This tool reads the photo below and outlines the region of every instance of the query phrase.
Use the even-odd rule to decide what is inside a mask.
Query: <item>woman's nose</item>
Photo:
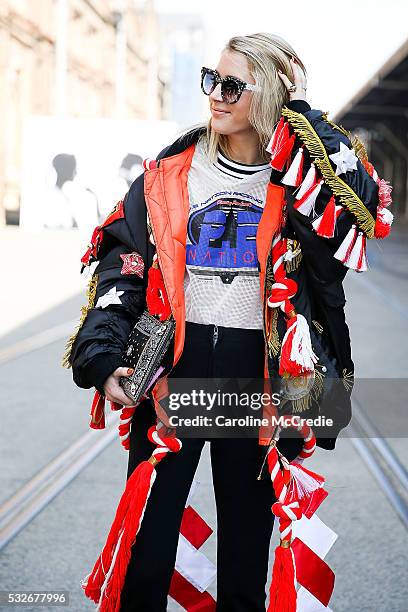
[[[221,83],[218,83],[217,85],[209,97],[213,100],[222,101],[221,90]]]

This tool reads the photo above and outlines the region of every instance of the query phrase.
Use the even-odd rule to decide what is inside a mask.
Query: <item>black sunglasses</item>
[[[203,67],[201,69],[201,88],[204,94],[209,95],[212,93],[219,83],[221,83],[221,96],[224,103],[231,104],[238,102],[244,90],[259,91],[259,89],[256,85],[249,84],[234,76],[228,76],[221,78],[220,74],[215,70]]]

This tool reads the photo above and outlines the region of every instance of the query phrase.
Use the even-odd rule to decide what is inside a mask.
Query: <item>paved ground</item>
[[[388,502],[356,452],[350,439],[342,438],[335,452],[318,451],[309,466],[326,474],[330,495],[319,511],[319,516],[340,535],[327,559],[337,576],[331,608],[337,612],[404,612],[407,608],[407,548],[406,533]],[[0,558],[0,583],[2,589],[67,589],[70,593],[70,611],[77,612],[95,609],[82,594],[79,582],[91,568],[104,540],[125,481],[127,457],[117,440],[87,468],[21,533],[6,547]],[[59,366],[64,343],[60,341],[0,367],[0,383],[3,398],[2,425],[0,433],[0,500],[4,500],[63,449],[87,431],[90,394],[76,388],[71,381],[71,374]],[[407,255],[408,228],[401,227],[388,242],[369,244],[372,269],[364,275],[349,273],[345,284],[347,298],[346,313],[351,333],[357,377],[406,377],[408,360],[405,347],[408,320]],[[15,313],[9,304],[5,310],[4,331],[9,333],[0,338],[0,348],[59,323],[75,318],[84,299],[83,295],[76,295],[79,282],[76,237],[61,234],[57,240],[51,235],[33,241],[29,250],[30,257],[22,256],[22,237],[14,233],[14,240],[9,243],[14,262],[32,292],[32,303],[21,290],[21,280],[3,268],[1,280],[20,305]],[[201,482],[195,502],[197,509],[215,527],[215,513],[207,442],[196,478]],[[58,244],[64,252],[64,282],[55,281],[60,275],[56,267],[37,269],[41,258]],[[389,440],[401,459],[408,465],[407,434],[403,432],[404,437]],[[215,535],[203,550],[215,561]],[[30,314],[36,315],[27,321],[27,303],[33,304]],[[169,611],[181,609],[170,601]],[[36,253],[35,245],[41,245],[40,254]]]

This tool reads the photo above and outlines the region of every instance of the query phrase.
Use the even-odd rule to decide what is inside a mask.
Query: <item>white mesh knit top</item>
[[[264,206],[271,169],[267,163],[260,165],[246,165],[232,161],[219,152],[216,163],[211,162],[206,154],[204,143],[200,140],[196,146],[188,176],[188,186],[190,209],[187,233],[186,268],[184,281],[186,312],[186,321],[239,328],[262,329],[262,311],[256,243],[257,228]]]

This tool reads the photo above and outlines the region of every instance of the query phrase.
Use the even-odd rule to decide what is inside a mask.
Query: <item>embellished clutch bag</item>
[[[121,377],[120,383],[125,393],[136,405],[164,369],[162,365],[175,331],[175,321],[173,315],[162,321],[145,310],[139,318],[131,332],[124,350],[123,357],[124,365],[133,369],[134,373],[129,377]]]

